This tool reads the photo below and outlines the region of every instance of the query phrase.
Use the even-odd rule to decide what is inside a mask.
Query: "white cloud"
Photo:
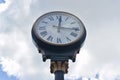
[[[119,43],[120,39],[119,34],[120,34],[119,30],[120,30],[119,26],[120,16],[119,17],[120,12],[118,8],[120,7],[119,2],[118,0],[112,1],[113,0],[108,0],[104,1],[104,0],[99,1],[91,0],[92,1],[86,0],[83,1],[77,0],[76,1],[70,0],[61,1],[53,0],[48,1],[44,0],[6,0],[6,3],[2,5],[0,3],[0,58],[3,69],[5,71],[10,75],[12,75],[16,76],[20,78],[20,80],[43,80],[52,79],[53,75],[50,74],[49,69],[49,60],[45,63],[43,63],[41,58],[32,42],[31,35],[31,29],[34,22],[39,16],[47,12],[58,10],[67,11],[73,13],[79,17],[84,23],[87,29],[87,38],[84,47],[80,50],[82,50],[78,56],[77,54],[77,59],[75,63],[69,63],[69,73],[65,76],[67,77],[74,76],[77,78],[80,76],[90,77],[90,76],[94,77],[94,75],[98,72],[100,72],[100,76],[102,80],[111,80],[117,76],[120,75],[120,67],[119,63],[120,59],[120,51],[119,47],[120,47]],[[12,66],[13,67],[16,66],[13,71],[11,71]]]
[[[0,43],[0,55],[2,56],[0,61],[0,65],[1,63],[3,67],[3,70],[7,72],[9,74],[7,75],[12,75],[17,77],[21,79],[19,80],[25,80],[27,79],[32,80],[38,77],[35,76],[44,75],[48,75],[49,69],[49,67],[43,67],[46,66],[46,65],[42,63],[42,61],[41,57],[36,50],[36,52],[34,52],[32,48],[35,48],[31,46],[32,44],[32,40],[28,41],[25,36],[23,32],[17,29],[15,29],[13,30],[11,31],[13,32],[5,33],[6,34],[2,33],[0,35],[1,40]],[[45,78],[41,76],[40,78],[43,79]],[[42,64],[44,65],[39,65]],[[42,67],[42,71],[41,69]],[[29,47],[30,46],[32,47]]]
[[[118,66],[116,66],[112,63],[113,64],[109,63],[111,64],[107,64],[104,66],[103,67],[100,72],[101,76],[101,78],[100,76],[101,80],[106,80],[104,79],[109,80],[114,80],[116,77],[117,76],[120,74],[120,71]]]
[[[88,72],[83,69],[84,68],[87,66],[89,66],[90,61],[91,63],[91,58],[90,54],[86,48],[84,47],[85,48],[81,49],[81,51],[79,55],[77,55],[77,60],[75,61],[77,62],[72,64],[74,65],[75,64],[75,66],[73,66],[73,70],[72,68],[70,73],[71,73],[72,76],[73,74],[76,75],[76,77],[79,77],[81,73],[82,74],[86,74]]]
[[[10,5],[12,2],[12,0],[6,0],[5,3],[0,4],[0,13],[6,10],[7,10],[7,9]]]
[[[2,67],[3,71],[7,72],[9,76],[13,76],[11,75],[15,76],[20,77],[21,73],[20,75],[20,65],[16,63],[18,62],[15,62],[15,60],[12,60],[8,58],[2,58],[4,57],[0,58],[0,64],[2,64]]]

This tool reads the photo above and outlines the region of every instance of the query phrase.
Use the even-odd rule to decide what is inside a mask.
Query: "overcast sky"
[[[120,9],[120,0],[3,0],[6,2],[2,3],[1,0],[0,1],[0,65],[2,66],[2,70],[7,73],[8,76],[14,76],[18,78],[20,80],[53,80],[54,76],[53,74],[50,74],[50,70],[49,65],[50,63],[48,59],[46,63],[42,62],[42,58],[40,53],[39,55],[38,52],[36,48],[32,42],[31,35],[31,29],[33,24],[38,17],[45,13],[53,11],[65,11],[73,14],[77,16],[81,19],[85,26],[87,31],[87,37],[84,45],[81,50],[79,55],[77,55],[77,59],[75,63],[69,62],[69,71],[67,75],[65,75],[65,78],[70,80],[74,80],[80,78],[81,76],[86,80],[85,78],[90,77],[94,78],[93,77],[98,73],[100,74],[100,80],[115,80],[115,78],[120,76],[120,41]]]

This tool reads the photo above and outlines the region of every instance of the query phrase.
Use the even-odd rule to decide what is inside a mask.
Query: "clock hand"
[[[72,30],[79,31],[79,28],[71,28],[61,27],[61,29],[67,29]]]
[[[61,25],[60,29],[67,29],[72,30],[79,31],[79,28],[70,28],[62,27]],[[56,26],[54,25],[52,26],[58,28],[60,26]]]
[[[59,34],[60,30],[61,24],[62,19],[60,15],[59,20],[57,31]]]

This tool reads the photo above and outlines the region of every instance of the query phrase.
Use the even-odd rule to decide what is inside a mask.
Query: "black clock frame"
[[[38,48],[39,52],[41,52],[43,54],[43,61],[46,61],[44,59],[52,59],[50,58],[55,59],[56,56],[59,60],[59,55],[61,58],[61,55],[64,59],[62,60],[66,59],[70,59],[74,57],[72,56],[75,56],[78,51],[79,51],[83,44],[85,40],[86,36],[86,30],[83,24],[79,18],[78,18],[75,16],[78,20],[80,20],[81,24],[82,23],[83,31],[80,37],[75,41],[70,43],[71,44],[67,44],[63,45],[65,44],[59,45],[52,44],[42,40],[43,39],[40,39],[38,35],[35,34],[37,34],[34,27],[35,27],[35,24],[34,24],[32,29],[31,32],[33,41],[37,48]],[[68,13],[71,15],[73,14]],[[60,10],[59,12],[61,12]],[[65,11],[64,13],[66,13]]]

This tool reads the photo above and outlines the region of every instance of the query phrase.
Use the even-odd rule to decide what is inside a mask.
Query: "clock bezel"
[[[76,16],[70,13],[62,11],[52,11],[54,12],[49,12],[45,14],[41,15],[43,16],[38,17],[38,18],[33,25],[32,32],[34,32],[34,34],[38,40],[41,40],[39,41],[44,43],[44,44],[58,46],[67,46],[80,42],[80,39],[81,41],[84,36],[84,38],[83,42],[85,39],[84,35],[85,37],[86,35],[86,30],[84,25],[80,19]],[[55,13],[56,15],[56,13],[60,14],[58,13],[63,14],[70,16],[71,16],[77,20],[79,21],[79,22],[82,26],[80,28],[81,32],[80,30],[80,34],[78,38],[71,42],[63,44],[53,43],[49,42],[45,40],[41,37],[38,35],[37,30],[37,25],[36,25],[39,20],[40,19],[47,15],[54,14]]]

